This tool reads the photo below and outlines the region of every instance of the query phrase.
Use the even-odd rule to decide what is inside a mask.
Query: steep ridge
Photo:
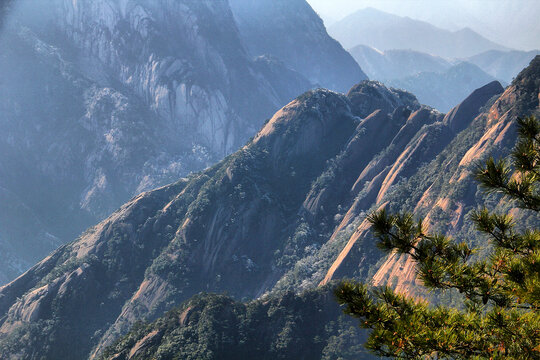
[[[436,209],[439,205],[452,215],[439,229],[451,227],[455,230],[466,222],[457,218],[466,206],[460,203],[455,211],[450,201],[433,199],[423,192],[426,185],[430,191],[437,192],[438,182],[448,183],[446,176],[456,177],[449,163],[474,149],[478,140],[489,135],[489,122],[481,121],[487,117],[498,118],[493,109],[506,110],[505,117],[512,118],[521,111],[538,109],[540,58],[537,63],[523,73],[519,84],[515,84],[504,93],[499,83],[494,82],[474,92],[442,120],[438,115],[432,124],[423,126],[409,144],[403,143],[400,148],[409,149],[414,144],[422,144],[425,137],[434,137],[433,142],[415,147],[425,149],[425,153],[414,151],[409,153],[408,161],[419,161],[419,157],[436,158],[429,165],[417,166],[420,173],[406,178],[407,187],[400,185],[394,194],[385,195],[375,207],[386,206],[397,209],[404,201],[397,201],[398,196],[408,196],[412,189],[420,194],[421,200],[417,207],[426,206],[426,223],[430,224],[437,215]],[[255,335],[247,347],[241,340],[245,335],[257,330],[258,322],[252,320],[257,316],[241,315],[245,313],[257,314],[255,310],[245,312],[239,308],[232,310],[232,317],[217,319],[216,313],[197,309],[195,304],[202,302],[208,308],[207,302],[219,302],[212,296],[203,295],[186,303],[179,309],[169,313],[154,323],[133,329],[127,336],[122,338],[103,354],[104,359],[119,359],[136,358],[175,351],[182,353],[182,349],[206,349],[205,343],[215,350],[216,343],[209,344],[205,337],[195,329],[203,323],[211,324],[211,331],[219,331],[219,324],[230,324],[229,330],[220,334],[231,336],[217,342],[223,347],[208,357],[226,357],[230,354],[247,353],[249,357],[280,356],[284,358],[296,353],[292,350],[283,353],[268,344],[275,341],[273,329],[282,330],[281,326],[275,326],[274,310],[265,310],[264,320],[269,326],[265,331],[264,340]],[[350,222],[355,228],[344,249],[330,268],[324,283],[333,277],[352,276],[363,279],[372,278],[375,285],[389,283],[401,291],[408,292],[417,291],[414,278],[414,264],[406,259],[389,258],[380,262],[369,248],[373,248],[372,240],[368,235],[369,223],[365,221]],[[287,333],[301,342],[294,347],[303,349],[301,354],[311,354],[305,358],[329,359],[328,350],[334,346],[333,340],[319,342],[318,346],[310,343],[313,333],[320,324],[325,322],[332,310],[328,309],[318,316],[316,325],[307,325],[303,313],[311,311],[313,304],[289,300],[284,312],[293,311],[297,314],[287,327]],[[343,223],[358,215],[353,205],[329,240],[319,249],[319,256],[309,255],[297,262],[293,270],[280,280],[277,287],[283,289],[287,280],[294,290],[304,287],[310,275],[306,267],[309,262],[315,268],[323,256],[324,248],[342,242],[339,238],[350,230],[344,230]],[[286,291],[283,295],[266,295],[260,300],[242,306],[255,307],[261,303],[268,307],[283,296],[293,299]],[[348,338],[347,349],[354,349],[360,337],[341,337],[348,331],[341,330],[331,338],[342,344]],[[335,170],[335,163],[350,158],[349,146],[358,142],[358,132],[331,166]],[[440,192],[446,196],[456,195],[465,203],[469,195],[459,187],[450,192],[448,187]],[[365,124],[366,132],[374,136],[377,132],[368,121],[381,117],[380,109],[359,124]],[[414,120],[436,115],[428,108],[419,108],[416,116],[408,117],[407,121],[414,123]],[[351,353],[339,349],[334,352],[335,356],[347,358],[367,358],[365,354]],[[211,308],[221,313],[231,314],[221,303]],[[504,153],[512,145],[502,142],[497,145]],[[421,184],[417,190],[419,176],[435,182]],[[340,182],[343,171],[326,183]],[[308,290],[294,299],[298,299],[313,294],[313,290]],[[365,82],[359,89],[365,94],[370,87]],[[358,271],[370,266],[378,272]],[[327,287],[321,287],[316,291],[324,293]],[[295,276],[299,277],[299,283],[290,280]],[[371,90],[377,89],[376,83],[371,83]],[[441,172],[439,160],[447,157],[443,162]],[[324,300],[319,300],[319,306],[326,304]],[[417,196],[413,195],[412,200],[415,204]],[[472,239],[481,243],[483,239]],[[476,202],[480,197],[473,197]],[[324,351],[319,351],[324,344]],[[294,237],[302,235],[297,232]],[[230,300],[218,299],[226,302]]]
[[[364,96],[356,98],[320,90],[303,95],[278,112],[248,145],[213,168],[170,186],[141,195],[123,207],[111,217],[82,235],[77,241],[63,247],[15,281],[0,289],[1,335],[1,354],[28,354],[38,346],[46,349],[45,356],[60,358],[83,358],[95,345],[94,355],[98,354],[121,333],[125,333],[136,320],[153,318],[200,291],[226,291],[239,298],[253,298],[271,289],[282,274],[293,266],[296,259],[320,246],[324,239],[302,236],[298,230],[306,225],[302,213],[303,205],[315,182],[327,169],[329,160],[334,159],[347,146],[361,121],[353,112],[352,108],[365,109],[361,102],[380,101],[385,98],[394,106],[410,104],[415,108],[419,106],[411,94],[386,89],[376,82],[363,85]],[[327,228],[332,225],[312,224],[315,232],[316,227]],[[20,343],[19,338],[29,339]]]
[[[241,35],[247,45],[248,49],[253,56],[270,55],[281,60],[289,67],[301,73],[314,84],[331,90],[345,92],[355,84],[368,78],[349,53],[345,51],[339,43],[328,35],[324,23],[305,0],[230,0],[231,7],[238,24]]]
[[[539,100],[540,57],[536,57],[533,61],[495,101],[491,100],[479,111],[479,106],[502,90],[499,84],[493,83],[476,91],[458,107],[446,116],[441,125],[447,129],[445,133],[434,137],[434,160],[418,168],[417,172],[401,184],[397,184],[391,192],[377,199],[377,206],[387,206],[393,211],[413,211],[420,218],[424,219],[424,224],[432,231],[445,233],[477,245],[482,243],[482,239],[474,236],[474,228],[468,217],[470,211],[485,204],[484,197],[471,175],[478,161],[490,155],[497,156],[505,156],[514,144],[515,134],[514,127],[516,117],[539,113]],[[391,255],[376,266],[377,271],[369,274],[372,283],[377,286],[389,284],[399,291],[414,294],[422,294],[415,277],[414,264],[406,257]],[[358,265],[362,265],[363,257],[363,244],[372,240],[367,225],[364,221],[359,226],[340,256],[327,273],[324,282],[344,276],[353,276],[359,272]],[[513,207],[496,197],[490,197],[487,202],[501,211],[510,211]],[[522,213],[512,210],[521,223],[538,221],[526,212]],[[356,201],[355,206],[363,199],[361,195]],[[426,127],[423,131],[428,131],[431,127]],[[457,134],[450,138],[452,132]]]
[[[353,190],[360,193],[349,211],[353,214],[358,214],[371,208],[375,202],[375,209],[388,204],[387,194],[392,187],[397,185],[400,179],[405,179],[413,176],[427,159],[435,159],[440,152],[444,150],[457,135],[471,124],[471,120],[478,116],[482,107],[492,98],[503,92],[501,85],[497,82],[493,82],[475,91],[459,105],[443,118],[427,109],[417,113],[416,116],[428,116],[435,120],[428,125],[420,128],[412,129],[415,135],[411,137],[407,135],[396,138],[387,152],[376,158],[366,166],[356,181]],[[369,224],[364,220],[350,239],[348,244],[334,263],[325,277],[323,284],[340,275],[336,271],[343,266],[342,271],[349,266],[344,260],[351,251],[353,246],[360,238],[369,236]],[[354,220],[350,214],[346,223],[340,225],[337,232],[349,225]],[[414,126],[412,120],[409,126]]]
[[[313,86],[306,78],[277,61],[251,58],[246,51],[227,1],[129,1],[111,0],[78,2],[59,0],[40,2],[22,0],[13,3],[2,19],[3,30],[0,36],[0,113],[0,186],[6,200],[5,208],[27,209],[27,223],[19,225],[8,212],[0,212],[0,246],[10,252],[0,264],[0,279],[10,280],[58,246],[105,217],[136,194],[171,182],[191,172],[203,169],[244,144],[276,110]]]
[[[50,344],[48,356],[67,357],[65,343],[77,344],[78,354],[72,354],[77,358],[83,357],[99,339],[92,339],[97,330],[106,330],[107,323],[118,317],[122,320],[140,317],[142,313],[130,308],[144,308],[147,313],[157,301],[160,306],[152,308],[156,312],[199,291],[209,289],[225,289],[242,296],[254,296],[265,288],[265,281],[275,276],[271,270],[272,254],[282,243],[281,231],[285,220],[295,212],[302,200],[298,197],[307,191],[313,174],[318,174],[328,158],[335,156],[339,145],[349,137],[357,121],[351,114],[347,98],[333,93],[319,91],[289,105],[272,119],[253,143],[221,164],[190,179],[154,192],[141,195],[122,208],[110,218],[85,234],[78,241],[62,248],[16,281],[2,289],[1,302],[3,317],[2,333],[15,336],[17,329],[30,336],[35,325],[49,335],[57,334],[56,341]],[[315,163],[306,161],[312,154],[317,154]],[[282,183],[288,183],[288,191],[282,192]],[[154,263],[145,277],[145,270],[154,259]],[[218,207],[211,205],[218,200],[224,202]],[[55,325],[43,329],[44,322]],[[19,326],[31,320],[29,327]],[[122,312],[125,302],[133,297]],[[260,213],[268,214],[262,220]],[[321,146],[324,138],[327,145]]]

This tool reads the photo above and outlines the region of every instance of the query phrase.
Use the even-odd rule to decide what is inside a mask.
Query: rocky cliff
[[[0,281],[10,280],[58,246],[73,238],[87,227],[98,222],[136,194],[171,182],[213,164],[245,143],[276,110],[313,86],[312,82],[281,59],[270,56],[253,57],[240,32],[227,1],[109,0],[75,2],[60,0],[41,2],[22,0],[12,3],[2,2],[2,22],[0,66],[0,188],[6,204],[0,214],[0,243],[3,248]],[[282,20],[289,32],[319,37],[319,28],[311,27],[318,34],[311,35],[290,17]],[[342,56],[345,52],[337,46],[329,50],[328,56]],[[342,65],[325,63],[324,72],[331,73]],[[305,52],[318,41],[305,44],[297,53]],[[296,67],[304,69],[299,59]]]
[[[394,184],[392,190],[383,196],[377,196],[375,206],[370,199],[364,200],[372,191],[373,187],[369,184],[357,198],[346,219],[348,222],[337,228],[341,233],[355,216],[368,206],[374,209],[385,206],[394,211],[412,211],[433,232],[440,232],[470,242],[474,245],[481,245],[483,240],[478,238],[468,214],[479,206],[489,206],[503,212],[511,212],[520,223],[534,223],[538,220],[526,212],[520,212],[496,196],[486,198],[471,175],[478,162],[491,156],[506,156],[514,144],[516,135],[514,129],[516,118],[539,113],[539,95],[540,57],[537,57],[504,92],[498,83],[492,83],[474,92],[440,122],[423,128],[401,154],[399,158],[417,163],[415,172],[407,175],[406,181]],[[406,256],[400,257],[392,255],[377,264],[367,278],[376,286],[388,284],[403,292],[427,297],[416,280],[414,265]],[[361,215],[355,232],[331,267],[322,283],[345,276],[366,274],[361,265],[366,262],[365,243],[372,239],[366,222],[361,222]],[[427,153],[433,160],[422,165]],[[392,165],[392,169],[402,166],[398,160]],[[379,193],[382,187],[374,187]],[[421,148],[420,152],[410,151]]]
[[[350,173],[356,164],[361,169],[377,168],[377,164],[392,163],[390,173],[383,169],[384,182],[374,185],[382,192],[387,184],[395,189],[370,202],[372,208],[383,206],[414,210],[433,231],[442,231],[481,246],[483,239],[473,236],[466,214],[470,209],[482,204],[485,197],[479,193],[470,173],[475,159],[483,158],[490,152],[500,155],[506,154],[513,143],[515,136],[511,131],[517,115],[528,113],[539,113],[539,80],[540,58],[520,75],[514,84],[505,91],[498,82],[493,82],[473,92],[457,107],[444,117],[430,109],[409,103],[408,115],[398,117],[404,110],[397,108],[390,117],[386,111],[378,109],[360,123],[372,141],[361,144],[359,135],[351,139],[332,165],[334,176],[326,176],[325,185],[312,188],[308,197],[304,204],[306,208],[317,201],[327,207],[332,202],[326,197],[317,195],[329,190],[343,202],[341,195],[350,189]],[[215,353],[227,357],[229,353],[242,353],[258,348],[249,357],[280,356],[286,359],[294,350],[276,354],[275,338],[266,327],[264,340],[255,335],[247,347],[240,339],[258,326],[253,319],[256,315],[237,315],[243,311],[233,310],[234,316],[212,321],[212,314],[191,306],[202,299],[197,297],[179,309],[144,327],[136,327],[126,336],[121,338],[103,354],[103,359],[135,359],[151,355],[166,354],[169,349],[193,349],[192,344],[206,344],[195,351],[218,345],[223,347]],[[360,193],[343,218],[338,211],[335,221],[342,220],[330,238],[321,248],[297,262],[292,270],[278,282],[278,290],[294,284],[292,288],[313,288],[309,281],[321,274],[316,272],[309,280],[309,268],[324,267],[324,257],[338,249],[343,249],[331,264],[322,285],[333,279],[353,276],[371,281],[376,286],[389,284],[399,291],[417,295],[428,296],[416,282],[414,265],[409,259],[392,256],[379,261],[372,251],[373,245],[361,207],[360,200],[367,195]],[[295,357],[324,359],[341,358],[368,359],[369,355],[355,352],[360,336],[354,336],[342,327],[332,336],[322,335],[319,344],[308,344],[319,325],[325,322],[332,309],[325,309],[315,324],[307,325],[303,314],[311,309],[313,304],[308,301],[298,305],[288,300],[287,310],[293,308],[297,316],[287,316],[287,333],[302,341],[296,347],[305,349]],[[213,324],[211,330],[224,323],[231,324],[226,334],[238,334],[232,339],[210,343],[194,330],[203,324]],[[520,213],[497,197],[490,197],[486,202],[502,211],[509,211],[522,222],[538,224],[538,219],[526,213]],[[369,158],[379,149],[370,149],[368,144],[378,144],[380,139],[393,137],[392,144],[368,165],[359,153]],[[375,92],[377,83],[364,83],[352,89],[349,98],[359,99],[367,93],[382,95],[381,91]],[[262,296],[262,305],[273,307],[274,295]],[[271,329],[275,329],[275,320],[270,317],[264,319]],[[308,290],[296,298],[310,297],[315,292]],[[295,236],[306,237],[305,225]],[[210,302],[215,301],[213,296],[202,296]],[[307,236],[321,236],[321,233],[308,233]],[[318,299],[319,306],[326,304],[324,299]],[[316,290],[323,293],[327,287],[323,286]],[[244,305],[253,308],[257,302]],[[345,344],[346,350],[335,344]],[[258,313],[253,310],[245,313],[252,314]],[[426,159],[434,159],[422,165]],[[437,300],[449,301],[448,297]],[[276,314],[270,309],[267,314]],[[322,205],[318,211],[325,211]]]

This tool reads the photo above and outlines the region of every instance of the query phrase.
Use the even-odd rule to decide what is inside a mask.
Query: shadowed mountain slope
[[[375,201],[375,209],[382,203],[394,209],[407,208],[416,203],[415,211],[419,215],[428,213],[425,221],[437,231],[446,231],[456,236],[470,234],[470,225],[463,215],[464,203],[479,204],[483,196],[479,195],[469,173],[452,173],[453,161],[460,160],[461,171],[472,165],[470,156],[482,156],[478,151],[478,143],[485,147],[481,152],[497,149],[498,155],[507,153],[515,136],[509,129],[519,112],[539,113],[538,100],[540,71],[540,57],[530,67],[521,74],[513,85],[505,91],[498,82],[491,83],[475,91],[441,120],[437,115],[431,125],[423,125],[410,142],[394,141],[394,147],[404,149],[397,160],[391,159],[394,164],[391,171],[396,171],[396,165],[401,168],[397,177],[406,180],[396,183],[397,189]],[[390,257],[377,262],[377,257],[371,250],[373,246],[366,222],[354,217],[363,218],[360,209],[369,205],[362,205],[359,200],[366,197],[361,192],[331,237],[320,249],[297,262],[294,268],[278,282],[277,288],[311,288],[309,281],[320,276],[320,271],[313,273],[310,280],[309,268],[323,267],[324,256],[346,244],[335,260],[322,283],[346,276],[372,280],[375,285],[389,284],[401,291],[425,295],[414,281],[414,266],[409,260]],[[128,336],[122,338],[104,354],[103,359],[124,359],[166,353],[170,349],[181,349],[194,344],[208,344],[201,336],[194,339],[185,335],[204,322],[216,327],[225,321],[203,319],[196,314],[190,323],[186,319],[191,313],[200,314],[201,310],[192,310],[191,301],[178,310],[171,312],[154,323],[133,329]],[[331,348],[334,356],[347,359],[367,359],[370,355],[353,352],[363,336],[347,333],[347,325],[328,341],[319,345],[303,343],[297,345],[311,354],[307,358],[333,359],[332,355],[328,356]],[[316,332],[317,326],[325,322],[330,309],[326,310],[310,328],[304,321],[303,313],[313,307],[304,302],[300,305],[289,303],[288,308],[303,312],[288,326],[289,334],[294,333],[292,338],[310,342],[312,333],[299,335],[299,330],[309,328]],[[252,353],[255,358],[276,350],[267,346],[275,338],[269,333],[264,339],[255,340],[251,346],[266,346],[264,351]],[[333,182],[341,185],[345,171],[343,166],[327,184],[326,189],[330,189]],[[371,134],[376,133],[366,122],[378,118],[382,122],[380,109],[363,121],[366,131]],[[365,93],[374,88],[365,83],[350,92]],[[528,214],[514,213],[521,221],[539,221]],[[507,205],[496,197],[488,201],[502,210]],[[246,351],[246,345],[233,341],[232,351]],[[347,150],[340,154],[341,165],[347,164],[349,146],[355,141],[349,143]],[[447,177],[462,183],[453,188],[447,186]],[[383,154],[379,159],[366,167],[380,163],[391,154]],[[341,344],[347,343],[348,353],[341,348],[335,348],[336,341]],[[445,198],[436,200],[431,197],[439,191]],[[471,242],[481,244],[483,240],[478,238],[467,238]],[[271,306],[272,300],[263,297],[262,303]],[[265,318],[266,323],[274,330],[273,320]],[[420,165],[427,158],[435,159],[426,165]],[[407,174],[405,170],[409,164],[414,170]],[[419,179],[428,179],[434,183],[422,183]],[[433,194],[423,193],[426,185]],[[316,290],[324,293],[327,287],[323,286]],[[455,200],[459,201],[457,210],[452,205]],[[312,294],[313,290],[309,290],[300,297]],[[422,194],[420,201],[416,204],[417,194]],[[319,306],[325,304],[325,300],[319,300]],[[232,328],[246,329],[233,324]],[[404,202],[402,197],[412,196]],[[414,117],[407,120],[414,124]],[[257,302],[244,305],[256,306]],[[281,353],[284,358],[290,353]],[[384,186],[376,185],[382,191]],[[324,345],[322,355],[319,349]],[[219,350],[218,354],[228,354]],[[247,329],[258,329],[254,326]]]
[[[76,241],[63,247],[18,279],[0,290],[0,308],[4,314],[1,331],[5,338],[3,353],[25,352],[45,340],[48,356],[59,358],[82,358],[96,345],[98,351],[115,339],[118,333],[125,333],[137,319],[155,317],[194,294],[204,290],[227,291],[238,298],[247,297],[254,298],[269,290],[295,261],[324,242],[323,238],[315,240],[299,237],[297,228],[304,226],[303,204],[328,165],[357,134],[357,139],[367,137],[360,118],[354,115],[352,109],[362,109],[360,102],[372,102],[387,97],[389,110],[393,112],[394,107],[419,106],[413,96],[398,92],[394,93],[375,83],[364,87],[373,89],[356,99],[324,90],[307,93],[294,101],[277,113],[248,145],[209,170],[161,189],[140,195],[99,225],[89,230]],[[393,116],[397,127],[407,119],[407,111]],[[27,343],[12,344],[9,339],[28,337],[34,340]],[[378,147],[384,149],[387,139],[378,133],[381,143]],[[36,330],[50,340],[32,337]],[[328,230],[331,223],[319,226]],[[77,345],[66,348],[67,342]]]
[[[185,359],[277,359],[347,359],[347,360],[372,358],[360,344],[365,338],[360,334],[360,330],[352,320],[344,318],[331,292],[329,287],[308,291],[298,295],[290,292],[243,304],[224,296],[201,294],[187,302],[178,309],[168,312],[164,317],[149,325],[137,327],[112,347],[100,358],[121,360],[128,359],[170,358]]]

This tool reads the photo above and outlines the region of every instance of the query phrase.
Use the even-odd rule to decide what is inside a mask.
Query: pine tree
[[[439,291],[456,290],[462,295],[463,306],[458,309],[446,306],[433,306],[397,293],[388,288],[373,288],[350,281],[341,283],[335,290],[338,301],[345,306],[345,312],[361,320],[361,326],[372,330],[365,346],[378,355],[401,359],[540,359],[540,229],[529,229],[522,232],[518,231],[511,216],[491,213],[484,209],[473,212],[472,218],[478,230],[488,235],[492,246],[489,258],[478,259],[474,255],[476,250],[463,243],[457,243],[446,236],[427,234],[421,222],[416,222],[411,214],[388,214],[384,209],[373,214],[369,218],[379,246],[383,251],[409,255],[415,262],[418,277],[426,288]],[[511,155],[511,161],[490,159],[477,170],[476,176],[485,191],[502,194],[521,208],[537,215],[540,208],[540,121],[533,117],[518,120],[518,141]]]

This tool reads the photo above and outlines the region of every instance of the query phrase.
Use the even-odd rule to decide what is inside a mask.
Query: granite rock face
[[[79,1],[55,0],[42,2],[24,1],[2,3],[0,45],[3,49],[0,57],[0,187],[6,202],[0,215],[0,242],[4,248],[0,281],[10,280],[65,241],[71,239],[87,227],[102,219],[131,197],[145,190],[171,182],[191,172],[203,169],[241,146],[277,109],[313,86],[310,81],[278,59],[262,58],[254,59],[248,54],[227,1],[117,0]],[[30,215],[22,216],[11,208],[23,209]]]

